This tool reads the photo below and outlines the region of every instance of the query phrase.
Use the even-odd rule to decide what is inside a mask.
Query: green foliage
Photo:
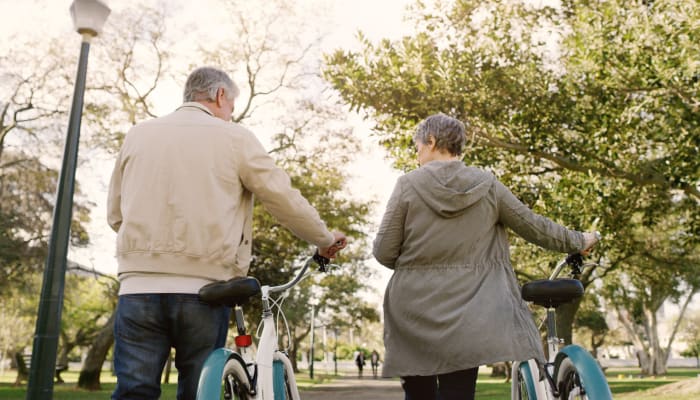
[[[16,288],[7,288],[0,300],[0,358],[12,357],[15,351],[21,352],[31,346],[31,341],[34,327],[35,319],[33,315],[36,312],[37,300],[21,296],[21,291]]]
[[[48,243],[57,173],[43,164],[36,155],[6,151],[0,161],[0,288],[25,281],[42,267],[45,260]],[[74,217],[71,228],[71,245],[84,246],[90,241],[85,226],[89,219],[86,203],[77,202],[74,206]],[[76,193],[81,194],[78,186]]]

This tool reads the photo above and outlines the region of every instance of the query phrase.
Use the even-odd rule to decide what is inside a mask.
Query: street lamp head
[[[109,7],[100,0],[74,0],[70,7],[70,10],[75,29],[80,33],[84,35],[88,35],[93,37],[99,34],[111,11]]]

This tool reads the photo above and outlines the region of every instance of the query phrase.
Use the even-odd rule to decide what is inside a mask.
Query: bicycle
[[[553,399],[582,399],[599,400],[612,399],[612,395],[604,374],[596,360],[580,346],[573,344],[560,348],[561,341],[556,336],[556,307],[579,298],[584,294],[584,287],[578,279],[584,267],[582,256],[578,253],[570,255],[557,266],[549,279],[538,280],[526,283],[522,288],[521,293],[524,300],[547,308],[547,335],[548,361],[543,365],[534,359],[513,363],[512,370],[511,398],[515,400],[528,399],[546,400]],[[557,279],[565,265],[571,266],[571,278]]]
[[[305,277],[312,262],[317,263],[321,272],[326,272],[331,265],[328,259],[317,254],[309,258],[291,281],[279,286],[261,286],[257,279],[252,277],[237,278],[227,281],[216,282],[203,287],[199,293],[203,301],[214,304],[225,304],[233,308],[238,336],[234,338],[236,349],[218,348],[211,353],[205,362],[199,379],[197,395],[198,400],[220,399],[222,390],[225,399],[257,400],[285,399],[299,400],[300,398],[291,362],[285,352],[278,349],[278,336],[272,310],[276,305],[281,315],[281,302],[285,296],[285,292],[296,285]],[[252,336],[246,333],[241,306],[255,295],[261,295],[263,312],[262,317],[262,333],[259,338],[256,356],[252,355]],[[269,296],[274,293],[282,293],[276,300]]]

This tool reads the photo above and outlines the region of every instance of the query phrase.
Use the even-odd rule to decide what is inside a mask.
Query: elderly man
[[[194,399],[203,362],[212,350],[225,344],[230,309],[224,306],[214,306],[201,302],[197,293],[202,286],[211,282],[246,275],[251,257],[253,200],[254,194],[270,213],[299,237],[317,247],[320,255],[330,258],[346,244],[343,233],[329,231],[317,212],[291,183],[287,174],[277,166],[251,131],[230,121],[238,89],[226,73],[215,68],[203,67],[191,72],[184,89],[184,103],[171,114],[136,125],[127,134],[115,165],[111,180],[108,201],[108,222],[117,233],[117,253],[120,288],[116,320],[114,357],[117,383],[112,399],[156,399],[160,397],[160,376],[172,346],[176,349],[176,366],[178,370],[178,399]]]

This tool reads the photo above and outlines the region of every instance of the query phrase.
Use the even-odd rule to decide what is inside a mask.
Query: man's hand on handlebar
[[[346,247],[347,243],[346,236],[341,232],[335,231],[337,232],[333,232],[334,237],[334,241],[332,245],[327,247],[318,247],[318,254],[326,258],[331,259],[335,258],[337,252]]]

